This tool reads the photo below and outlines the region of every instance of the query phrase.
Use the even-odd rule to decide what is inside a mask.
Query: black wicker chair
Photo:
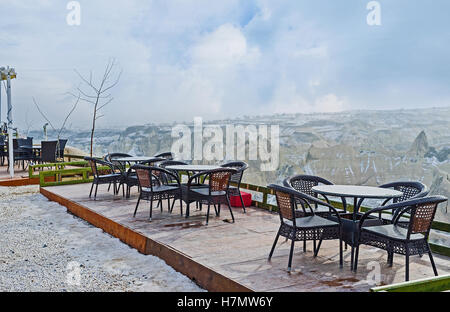
[[[169,212],[172,212],[175,201],[179,198],[180,202],[181,215],[182,213],[182,192],[180,183],[177,176],[171,172],[162,168],[140,165],[135,165],[131,167],[133,168],[137,174],[139,186],[139,196],[133,216],[135,217],[140,203],[141,199],[145,199],[150,201],[150,213],[149,220],[152,220],[153,201],[159,201],[161,208],[161,212],[163,211],[162,200],[168,199],[168,208]],[[178,185],[168,185],[160,178],[163,174],[169,176],[178,181]],[[170,199],[173,199],[172,206],[170,204]]]
[[[116,189],[115,193],[119,191],[119,190],[122,185],[122,191],[123,195],[128,197],[130,190],[132,186],[138,186],[137,175],[130,170],[127,171],[127,167],[125,163],[117,161],[116,159],[128,157],[132,157],[131,155],[124,153],[111,153],[104,157],[105,161],[110,162],[113,166],[114,173],[120,173],[122,176],[121,181],[118,182],[117,191]],[[127,186],[127,191],[126,196],[125,193],[125,183]],[[111,182],[108,188],[108,192],[110,190]]]
[[[26,139],[22,138],[13,139],[13,148],[14,162],[19,162],[19,167],[21,162],[22,164],[22,168],[25,169],[25,162],[29,163],[30,162],[34,160],[32,145],[33,145],[33,138],[31,137],[27,137]]]
[[[272,256],[280,235],[281,236],[292,240],[288,264],[288,270],[290,273],[292,266],[292,261],[295,241],[313,240],[314,244],[314,258],[318,254],[322,241],[325,240],[339,239],[339,246],[340,266],[343,266],[342,224],[338,211],[331,205],[307,194],[299,192],[291,188],[272,184],[267,187],[274,191],[276,196],[279,215],[281,224],[269,255],[269,261]],[[335,215],[337,222],[315,214],[314,210],[311,206],[312,203],[325,206],[330,210],[332,215]],[[298,204],[302,205],[303,209],[309,208],[310,213],[302,217],[297,217],[296,212]],[[319,244],[315,245],[317,240],[319,240]]]
[[[122,178],[122,175],[114,172],[114,167],[112,163],[100,159],[89,157],[83,158],[88,162],[91,168],[94,177],[91,188],[89,196],[91,198],[94,185],[96,185],[94,199],[96,199],[98,187],[99,184],[114,184],[114,194],[117,194],[116,186],[118,182],[119,184]],[[111,173],[102,175],[98,168],[99,165],[109,167]]]
[[[308,195],[312,197],[318,198],[319,195],[312,190],[313,187],[320,184],[327,185],[333,185],[333,183],[323,178],[317,176],[305,175],[297,175],[292,177],[286,178],[283,182],[284,186],[292,188],[297,191]],[[313,209],[315,214],[321,216],[327,216],[330,214],[331,210],[326,206],[321,205],[316,202],[312,203],[309,203],[314,205]],[[311,214],[305,209],[296,211],[296,217],[300,217]],[[327,203],[330,204],[330,202],[326,195],[320,195],[324,198]],[[343,207],[346,208],[346,202],[345,198],[342,198]],[[345,210],[334,208],[340,213],[345,212]]]
[[[437,207],[441,203],[446,202],[447,198],[443,196],[432,196],[404,201],[386,206],[373,209],[365,213],[360,221],[355,258],[354,269],[356,273],[357,268],[359,249],[360,244],[368,245],[388,251],[388,264],[392,266],[394,254],[401,254],[406,256],[406,265],[405,280],[409,281],[409,257],[412,255],[422,255],[428,252],[435,276],[439,275],[438,274],[428,242],[428,238]],[[399,211],[391,224],[367,227],[362,227],[364,222],[369,215],[377,212],[393,209]],[[410,215],[410,221],[407,229],[400,227],[397,223],[401,216],[408,212]]]
[[[221,167],[228,168],[232,168],[237,170],[237,172],[231,176],[231,182],[236,184],[236,186],[231,185],[229,188],[229,196],[239,196],[242,206],[244,213],[246,212],[246,208],[240,191],[240,186],[243,176],[244,171],[248,168],[248,164],[244,162],[240,161],[236,161],[234,162],[229,162],[222,165],[221,166]]]
[[[198,173],[190,177],[186,187],[185,185],[186,191],[183,193],[184,199],[187,204],[186,218],[189,217],[189,207],[191,202],[194,201],[198,202],[202,204],[208,205],[206,223],[208,226],[210,210],[210,206],[213,205],[217,216],[220,216],[220,212],[221,204],[227,204],[234,224],[235,220],[231,207],[229,199],[229,185],[231,180],[231,176],[236,173],[236,170],[231,168],[220,168],[218,169],[210,170]],[[207,187],[201,187],[196,183],[200,178],[204,181],[208,181]]]
[[[42,163],[55,163],[56,161],[57,147],[57,141],[42,141],[41,144],[41,153],[40,158],[37,160]]]

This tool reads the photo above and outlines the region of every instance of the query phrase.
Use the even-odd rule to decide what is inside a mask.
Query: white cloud
[[[340,99],[334,94],[327,94],[316,99],[315,102],[314,107],[315,105],[315,111],[326,112],[339,112],[344,110],[345,108],[345,104],[344,100]]]
[[[19,127],[24,125],[24,112],[29,111],[38,116],[30,98],[34,96],[53,119],[61,119],[74,101],[64,94],[78,85],[79,81],[73,69],[86,74],[92,69],[98,80],[109,57],[115,57],[124,72],[117,88],[113,90],[114,101],[105,110],[105,117],[100,120],[100,126],[123,126],[153,122],[192,120],[193,115],[216,119],[225,117],[276,112],[297,112],[334,111],[363,107],[396,106],[417,107],[418,101],[435,104],[440,99],[449,99],[449,93],[444,84],[448,80],[445,49],[449,47],[440,41],[433,41],[433,36],[442,37],[442,31],[417,32],[392,28],[387,24],[376,34],[365,23],[366,8],[361,5],[361,18],[354,12],[359,8],[353,4],[340,4],[330,1],[324,7],[314,2],[254,0],[242,1],[179,0],[153,1],[132,0],[121,2],[81,0],[81,26],[66,25],[67,1],[53,0],[26,1],[18,0],[0,0],[3,14],[0,20],[0,66],[11,65],[17,69],[18,77],[13,84],[14,117]],[[407,39],[413,42],[426,42],[427,51],[417,43],[414,54],[396,52],[407,47],[403,38],[409,38],[411,34],[427,33],[426,41]],[[79,127],[89,127],[89,104],[82,104],[70,119]],[[414,77],[424,77],[413,85],[408,75],[412,68]],[[403,14],[404,7],[392,5],[391,12],[397,10],[407,17],[415,14]],[[42,122],[36,117],[35,127],[40,128]],[[395,87],[396,93],[384,92]],[[416,57],[436,53],[427,58]],[[367,94],[375,95],[367,99]]]
[[[243,65],[257,62],[259,57],[260,53],[257,47],[249,47],[246,38],[240,29],[230,24],[224,24],[219,27],[213,32],[204,36],[191,50],[191,55],[193,66],[211,66],[223,69],[238,64]]]

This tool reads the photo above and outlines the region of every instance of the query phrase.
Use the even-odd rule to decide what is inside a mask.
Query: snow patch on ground
[[[35,186],[8,188],[0,187],[0,259],[0,291],[170,291],[204,291],[185,276],[177,272],[157,257],[143,255],[109,235],[67,212],[65,208],[56,203],[49,201],[39,193],[39,188]],[[69,282],[78,281],[72,277],[79,270],[79,286]]]

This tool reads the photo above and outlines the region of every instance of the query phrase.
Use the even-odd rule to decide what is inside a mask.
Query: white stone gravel
[[[8,188],[0,187],[0,291],[164,291],[204,291],[184,275],[178,273],[157,257],[143,255],[99,229],[76,217],[67,213],[66,208],[48,200],[39,193],[39,188],[35,186]]]

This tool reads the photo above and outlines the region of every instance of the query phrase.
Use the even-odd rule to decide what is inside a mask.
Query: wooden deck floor
[[[70,211],[142,252],[160,257],[177,270],[195,280],[200,286],[212,291],[368,291],[376,280],[381,285],[404,281],[404,256],[395,256],[393,267],[388,267],[386,253],[380,250],[365,246],[361,247],[358,274],[350,271],[350,249],[344,252],[344,268],[340,269],[338,263],[338,241],[323,242],[318,258],[312,258],[312,242],[308,242],[306,254],[302,249],[303,243],[299,242],[296,246],[293,262],[293,272],[287,273],[289,245],[281,238],[270,263],[267,258],[279,224],[279,216],[258,208],[250,207],[245,215],[240,208],[233,208],[236,219],[234,224],[226,222],[230,219],[229,211],[223,207],[220,218],[211,213],[209,226],[205,226],[206,211],[195,211],[195,205],[191,205],[191,215],[188,219],[181,217],[179,207],[175,207],[172,214],[167,213],[167,203],[164,203],[164,212],[154,208],[153,222],[148,222],[149,206],[147,202],[142,202],[136,218],[132,216],[137,199],[136,190],[130,199],[124,199],[107,192],[107,186],[100,186],[97,201],[88,198],[90,184],[42,188],[41,192],[50,199],[67,206]],[[416,256],[412,257],[410,276],[411,280],[433,276],[428,256],[420,258]],[[450,274],[450,258],[435,255],[435,260],[440,274]]]

